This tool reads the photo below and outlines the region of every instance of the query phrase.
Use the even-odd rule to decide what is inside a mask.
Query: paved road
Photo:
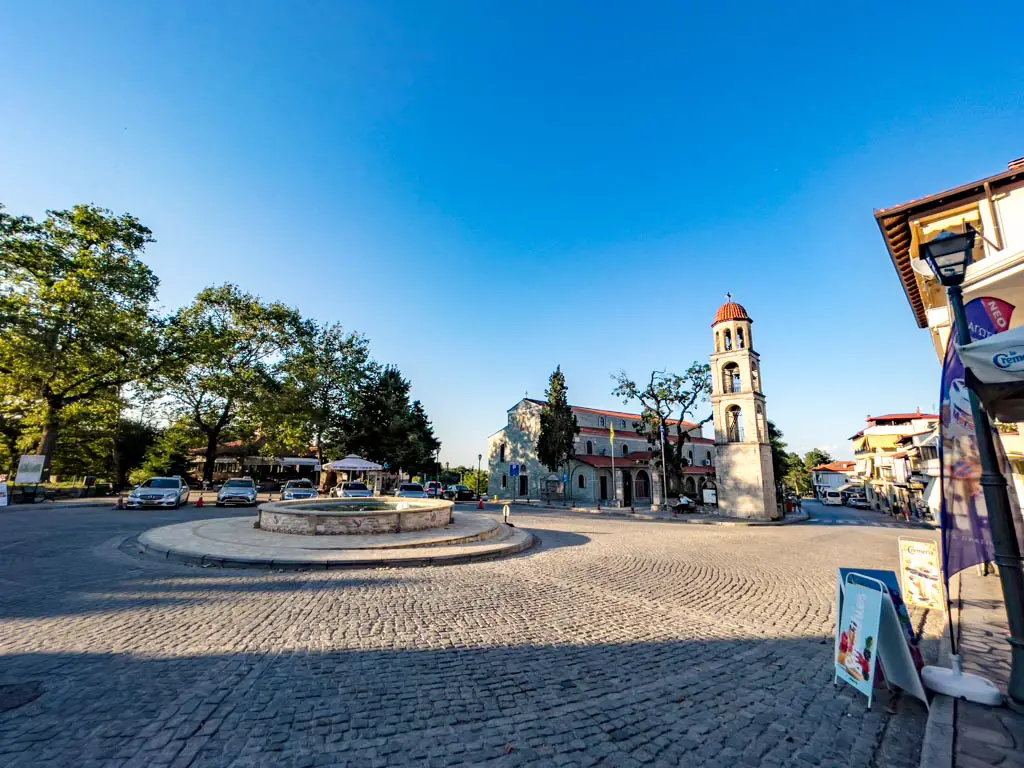
[[[515,518],[539,536],[540,547],[514,559],[440,568],[304,573],[272,573],[189,568],[129,559],[115,548],[123,537],[157,524],[225,514],[224,510],[117,512],[106,510],[46,511],[16,508],[0,514],[0,684],[19,684],[0,699],[0,764],[6,766],[370,766],[515,765],[916,766],[924,709],[914,701],[889,702],[883,693],[871,712],[851,689],[833,689],[830,666],[836,565],[895,566],[897,530],[868,526],[804,525],[764,528],[731,528],[546,514]],[[32,702],[10,709],[36,683],[42,693]]]
[[[812,515],[811,525],[847,525],[911,529],[917,529],[926,531],[935,529],[932,525],[914,520],[908,523],[896,519],[887,513],[873,510],[864,510],[843,506],[827,506],[817,501],[811,500],[804,500],[801,506]]]

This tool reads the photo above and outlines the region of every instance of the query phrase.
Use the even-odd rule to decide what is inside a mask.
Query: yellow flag
[[[610,441],[612,445],[614,445],[615,433],[614,426],[612,423],[610,426]]]

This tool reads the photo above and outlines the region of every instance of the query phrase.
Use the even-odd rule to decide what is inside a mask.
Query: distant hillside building
[[[923,413],[919,409],[914,413],[893,413],[868,417],[866,427],[851,437],[857,479],[863,482],[867,500],[873,509],[890,510],[896,502],[907,503],[912,500],[907,487],[907,480],[898,473],[902,468],[902,461],[897,467],[897,455],[901,459],[906,457],[906,446],[902,443],[905,437],[917,435],[928,435],[938,424],[938,415]]]
[[[617,497],[619,506],[662,504],[661,477],[651,464],[653,455],[647,435],[636,431],[642,419],[640,414],[571,406],[581,430],[577,438],[575,460],[568,471],[551,472],[538,461],[536,447],[540,432],[540,416],[545,401],[524,398],[507,411],[507,425],[489,437],[489,494],[504,498],[563,499],[563,475],[569,488],[569,500],[582,504],[612,504]],[[682,492],[694,499],[700,499],[704,488],[714,488],[713,441],[705,437],[696,424],[683,423],[689,427],[684,454],[690,466],[685,467]],[[509,475],[512,464],[520,465],[520,476]],[[610,432],[612,426],[615,432],[613,447]],[[678,438],[673,434],[669,438],[674,444]]]

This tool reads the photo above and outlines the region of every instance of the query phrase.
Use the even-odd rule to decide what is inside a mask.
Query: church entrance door
[[[623,505],[627,507],[632,505],[633,499],[632,476],[628,470],[622,470],[622,477],[623,499]]]

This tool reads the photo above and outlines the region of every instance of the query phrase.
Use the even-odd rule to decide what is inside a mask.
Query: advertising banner
[[[8,487],[6,482],[0,482],[0,507],[8,506],[9,501],[8,494]]]
[[[940,561],[937,542],[930,540],[918,540],[900,537],[899,542],[901,579],[903,598],[907,604],[932,609],[943,609],[943,596],[941,580]]]
[[[840,621],[837,627],[838,639],[835,656],[835,673],[837,678],[845,681],[869,698],[869,705],[872,699],[876,662],[876,646],[881,615],[883,594],[880,590],[848,580],[845,585],[845,596]]]
[[[703,503],[711,505],[717,505],[717,489],[703,489]]]
[[[45,456],[39,455],[21,455],[19,465],[15,481],[16,484],[37,484],[41,482],[43,470],[44,470]]]
[[[994,554],[988,515],[980,483],[981,465],[969,392],[965,382],[965,370],[954,343],[956,332],[955,327],[950,335],[943,366],[940,395],[940,461],[942,476],[942,494],[940,519],[943,544],[943,575],[946,580],[968,567],[993,560]],[[970,301],[965,307],[971,338],[976,341],[1007,330],[1015,307],[999,299],[984,297]],[[1011,507],[1017,530],[1018,540],[1022,542],[1019,507],[1013,485],[1008,488]],[[1004,474],[1009,474],[1010,467],[1001,442],[996,435],[995,446]]]

